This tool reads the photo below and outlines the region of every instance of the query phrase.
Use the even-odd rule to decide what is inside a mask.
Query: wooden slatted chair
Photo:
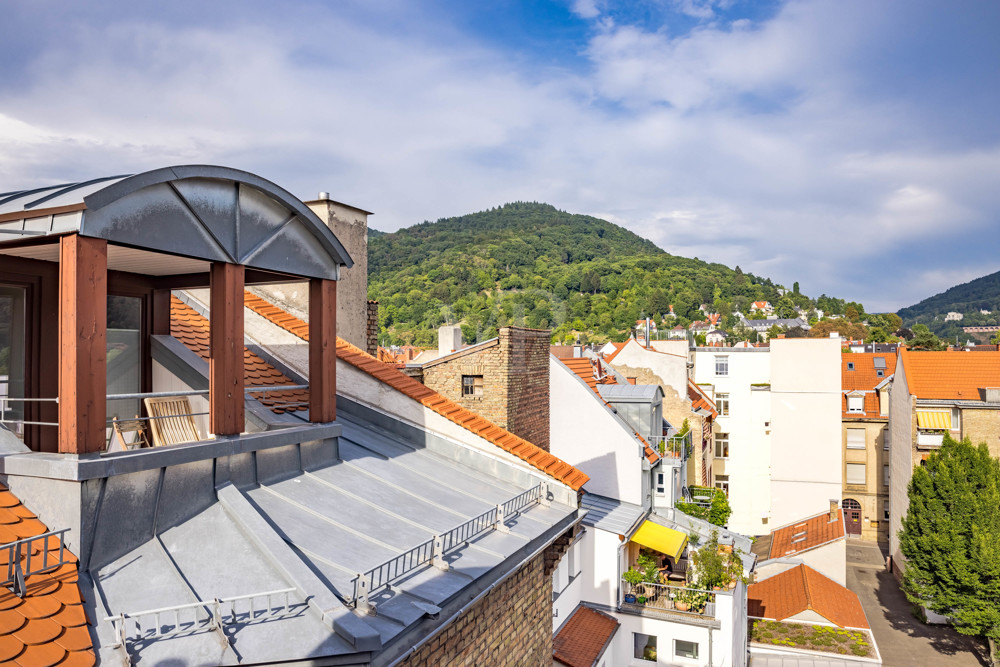
[[[149,441],[147,428],[143,420],[137,417],[133,419],[122,420],[115,416],[112,421],[112,432],[107,451],[111,452],[132,450],[151,446]]]
[[[198,441],[202,439],[197,429],[192,413],[192,410],[188,396],[174,397],[145,398],[144,402],[150,419],[150,428],[154,447]]]

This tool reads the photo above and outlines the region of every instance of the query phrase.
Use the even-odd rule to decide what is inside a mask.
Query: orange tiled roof
[[[748,614],[753,617],[782,620],[808,610],[812,611],[841,627],[869,629],[869,625],[864,611],[856,594],[806,565],[802,564],[748,587]]]
[[[604,357],[606,361],[611,362],[625,346],[629,343],[631,339],[630,339],[620,343],[611,342],[615,349],[612,353]]]
[[[513,434],[435,392],[416,380],[407,376],[391,365],[381,362],[360,349],[337,337],[337,357],[450,420],[518,457],[536,468],[576,490],[580,489],[589,478],[586,474],[528,441]],[[256,313],[304,340],[309,340],[308,324],[249,292],[245,292],[244,304]]]
[[[171,335],[179,340],[186,346],[207,361],[209,357],[209,321],[203,316],[176,297],[171,297]],[[285,386],[297,384],[257,355],[244,348],[244,381],[246,387]],[[266,394],[252,394],[263,404],[276,413],[291,412],[308,409],[309,395],[308,390],[292,390],[286,391],[270,392]]]
[[[579,605],[553,638],[553,656],[556,661],[570,667],[592,667],[604,651],[620,624],[615,618],[601,612],[582,605]]]
[[[595,376],[595,365],[590,359],[583,357],[567,359],[558,359],[588,385],[605,405],[610,407],[597,390],[598,384],[611,385],[618,384],[613,375],[604,375],[598,380]],[[640,434],[634,433],[644,447],[644,454],[649,463],[655,463],[660,457]]]
[[[1000,387],[1000,353],[983,352],[977,353],[948,352],[944,351],[911,351],[903,349],[901,354],[909,391],[919,399],[970,400],[976,401],[983,400],[980,390],[987,387]]]
[[[771,538],[770,558],[779,558],[811,549],[823,545],[841,538],[845,535],[843,515],[842,510],[837,509],[837,520],[830,522],[829,511],[777,529],[771,533]]]
[[[30,667],[47,667],[55,665],[94,665],[96,661],[78,582],[78,560],[67,548],[63,555],[69,562],[48,573],[33,575],[25,580],[26,595],[20,598],[5,588],[0,588],[0,663]],[[49,532],[48,528],[32,513],[4,485],[0,484],[0,545]],[[49,538],[50,555],[58,560],[59,539]],[[41,555],[39,548],[32,555],[33,560]],[[6,559],[1,564],[6,567]]]
[[[701,389],[693,381],[689,379],[688,384],[688,396],[692,403],[692,410],[696,410],[702,408],[711,412],[713,418],[718,417],[718,411],[713,401],[707,397]]]
[[[875,387],[895,372],[896,360],[896,353],[843,353],[842,358],[842,419],[870,419],[875,418],[888,419],[881,414],[878,396],[874,391]],[[864,391],[864,413],[848,413],[847,408],[847,400],[846,393],[853,391]],[[884,357],[886,366],[884,370],[883,376],[878,376],[874,363],[876,357]],[[848,370],[848,364],[853,364],[853,370]]]

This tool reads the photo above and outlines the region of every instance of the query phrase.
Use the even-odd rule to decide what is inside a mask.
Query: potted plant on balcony
[[[685,612],[691,610],[691,605],[695,592],[686,588],[678,592],[674,600],[674,608],[678,611]]]
[[[629,589],[624,598],[624,602],[633,604],[637,602],[637,599],[635,593],[638,585],[642,583],[643,579],[643,573],[634,568],[631,568],[623,574],[623,578],[629,585]]]

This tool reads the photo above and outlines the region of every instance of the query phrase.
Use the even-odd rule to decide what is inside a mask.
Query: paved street
[[[847,587],[857,593],[864,608],[886,667],[977,667],[988,664],[988,652],[985,642],[958,633],[946,626],[924,625],[911,614],[910,607],[894,576],[885,569],[883,556],[876,543],[848,540],[847,553]]]

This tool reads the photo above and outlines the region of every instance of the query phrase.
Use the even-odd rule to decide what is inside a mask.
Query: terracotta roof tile
[[[748,614],[753,617],[782,620],[807,610],[811,610],[831,622],[841,627],[869,629],[869,625],[864,611],[856,594],[804,564],[800,565],[748,587]]]
[[[688,396],[692,403],[692,410],[704,409],[710,412],[713,418],[718,417],[718,412],[715,404],[690,378],[688,381]]]
[[[984,400],[980,390],[987,387],[1000,387],[1000,352],[954,352],[910,351],[905,349],[900,352],[910,393],[921,399],[969,400],[976,401]]]
[[[5,664],[29,665],[36,667],[59,664],[76,665],[93,665],[96,661],[78,584],[77,558],[66,549],[64,554],[69,562],[54,570],[28,577],[25,582],[25,596],[20,598],[5,588],[0,588],[0,661]],[[3,515],[6,531],[4,543],[49,532],[46,526],[36,519],[4,485],[0,484],[0,502],[7,511]],[[49,538],[49,552],[57,555],[59,547],[58,538]],[[33,549],[33,557],[41,554],[41,548]]]
[[[175,297],[171,298],[171,335],[205,360],[209,359],[209,321],[199,313]],[[297,384],[257,355],[244,348],[244,382],[247,387],[287,386]],[[308,409],[309,395],[308,390],[284,391],[252,394],[262,404],[270,408],[275,413],[291,412]]]
[[[842,418],[854,420],[861,419],[888,419],[881,414],[878,396],[874,391],[875,387],[881,383],[895,372],[896,360],[896,353],[846,353],[842,355]],[[853,391],[864,391],[864,413],[848,413],[847,408],[847,393]],[[883,358],[885,363],[882,376],[878,375],[878,371],[875,367],[875,358]]]
[[[382,362],[344,340],[337,337],[337,355],[339,359],[365,372],[432,410],[508,451],[513,451],[515,445],[526,445],[514,454],[548,475],[545,466],[538,463],[548,459],[538,457],[539,452],[550,459],[556,459],[535,445],[497,426],[435,392],[418,381],[404,374],[393,366]],[[249,292],[245,292],[244,299],[245,306],[277,325],[305,340],[309,341],[308,326],[299,319],[285,313],[262,298]],[[578,491],[590,477],[568,464],[567,469],[554,477]],[[288,316],[280,320],[275,311]],[[491,432],[490,427],[497,429]]]
[[[771,545],[769,558],[781,558],[820,546],[844,537],[845,535],[843,511],[838,509],[837,520],[830,521],[829,512],[825,512],[777,529],[771,533]]]
[[[553,639],[553,656],[556,661],[570,667],[592,667],[605,650],[620,624],[615,618],[601,612],[579,604],[571,617],[563,625]]]
[[[597,388],[599,384],[611,385],[618,384],[613,375],[604,375],[598,380],[595,376],[596,369],[593,362],[587,358],[581,357],[577,358],[557,359],[584,381],[594,392],[605,406],[611,407],[601,396]],[[634,433],[643,445],[645,458],[652,464],[661,458],[638,433]]]

